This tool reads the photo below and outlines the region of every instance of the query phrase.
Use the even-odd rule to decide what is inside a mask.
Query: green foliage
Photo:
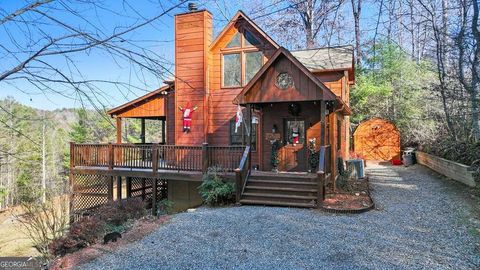
[[[226,181],[220,176],[221,169],[217,167],[210,167],[207,172],[203,177],[203,181],[199,188],[200,194],[203,200],[206,204],[211,206],[224,205],[233,202],[235,198],[235,184]]]
[[[370,118],[377,117],[387,119],[395,123],[400,132],[403,145],[413,145],[434,140],[437,124],[431,116],[432,110],[437,105],[432,101],[431,94],[428,90],[436,80],[435,74],[429,63],[420,61],[418,63],[410,59],[402,49],[393,43],[383,42],[371,50],[366,61],[368,68],[357,72],[357,83],[351,94],[351,105],[353,112],[351,120],[354,124]]]
[[[316,139],[314,138],[309,140],[308,147],[309,156],[308,157],[309,165],[312,172],[314,171],[317,166],[319,162],[319,153],[320,152],[316,151]]]
[[[272,166],[274,169],[277,168],[278,165],[280,161],[279,159],[278,152],[280,147],[280,143],[276,140],[272,143],[271,148],[271,157],[270,162]]]
[[[33,202],[39,198],[41,193],[41,189],[40,191],[37,186],[34,185],[31,177],[27,172],[23,171],[22,171],[19,176],[17,180],[17,197],[18,201],[23,202]]]
[[[139,198],[132,198],[124,200],[118,201],[106,204],[100,207],[96,212],[96,216],[101,220],[110,225],[119,226],[132,219],[137,219],[145,215],[146,215],[145,205],[143,201]]]
[[[71,126],[71,130],[69,134],[72,141],[76,143],[85,143],[89,141],[90,141],[90,136],[93,134],[91,134],[87,124],[87,113],[85,109],[79,109],[76,111],[77,117],[77,122],[72,124]]]
[[[171,201],[167,199],[164,199],[157,203],[157,215],[165,215],[173,213],[173,209],[174,203]]]
[[[8,192],[7,188],[3,186],[0,186],[0,201],[3,201],[6,196],[7,196]]]
[[[72,224],[67,233],[63,236],[55,238],[48,246],[51,253],[56,256],[62,256],[98,242],[106,233],[117,232],[124,232],[128,226],[129,222],[142,217],[146,214],[145,203],[139,198],[131,198],[125,200],[113,202],[104,205],[95,211],[94,215],[90,216],[84,217]]]

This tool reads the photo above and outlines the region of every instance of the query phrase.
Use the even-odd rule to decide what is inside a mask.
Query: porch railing
[[[331,176],[332,161],[331,160],[331,148],[330,144],[325,146],[321,146],[319,156],[319,164],[317,174],[317,204],[319,207],[324,200],[325,198],[325,187],[326,179]]]
[[[233,172],[238,166],[241,160],[245,147],[241,146],[210,146],[206,144],[195,146],[165,145],[155,143],[150,144],[80,144],[71,143],[71,167],[99,167],[107,169],[125,169],[125,168],[156,171],[161,170],[194,171],[204,171],[211,166],[221,166],[225,171]]]
[[[249,176],[251,171],[251,167],[250,165],[251,161],[251,157],[250,146],[247,146],[244,151],[238,167],[235,170],[236,200],[237,204],[240,200],[246,184],[246,182]]]

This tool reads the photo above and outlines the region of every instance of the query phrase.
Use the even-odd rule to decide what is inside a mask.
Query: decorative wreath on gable
[[[288,112],[293,116],[297,116],[299,115],[301,111],[301,107],[299,103],[291,103],[288,107]]]

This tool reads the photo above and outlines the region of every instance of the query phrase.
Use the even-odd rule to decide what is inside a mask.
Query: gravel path
[[[304,209],[248,206],[212,209],[202,208],[193,213],[176,214],[171,221],[140,241],[80,267],[82,269],[295,269],[480,269],[480,256],[479,239],[468,232],[474,225],[472,203],[466,188],[452,181],[442,179],[429,170],[419,165],[407,168],[375,165],[368,168],[373,189],[372,193],[378,209],[358,215],[339,215]]]

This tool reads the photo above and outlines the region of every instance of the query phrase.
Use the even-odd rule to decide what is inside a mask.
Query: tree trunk
[[[362,53],[361,46],[361,42],[360,21],[362,3],[362,0],[351,0],[352,10],[354,19],[355,35],[355,43],[356,59],[356,63],[357,67],[359,67],[361,63]]]

